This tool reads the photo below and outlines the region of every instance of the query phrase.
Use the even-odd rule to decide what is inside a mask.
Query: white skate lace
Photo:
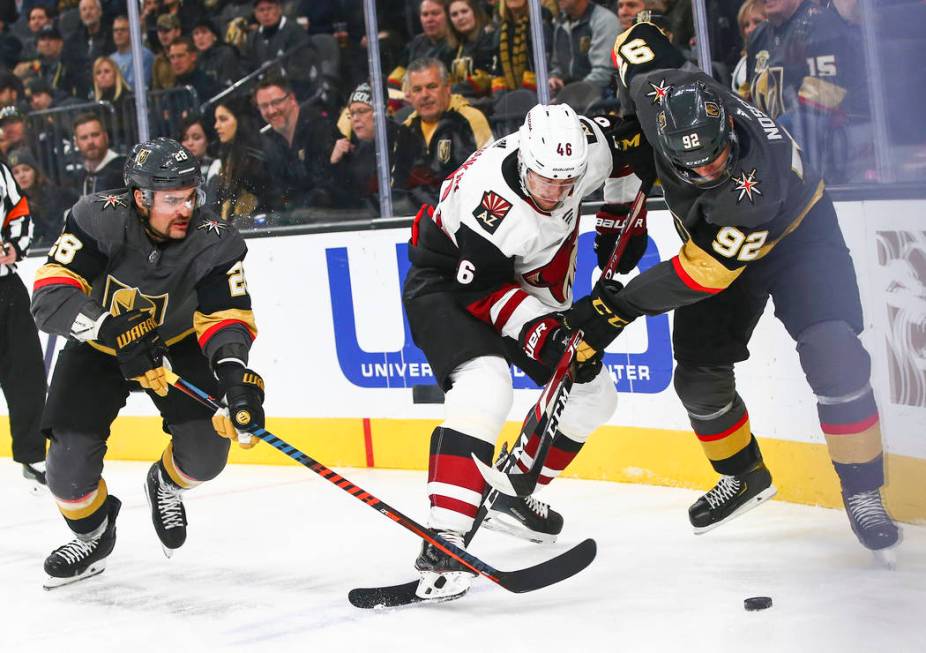
[[[532,496],[524,497],[524,502],[530,510],[542,518],[546,519],[549,511],[549,505],[543,502],[538,500]]]
[[[714,488],[707,493],[704,497],[709,504],[711,509],[715,509],[731,499],[736,495],[740,488],[741,484],[739,480],[733,476],[723,476]]]
[[[55,554],[65,559],[70,564],[74,564],[93,553],[97,543],[96,539],[88,542],[79,539],[75,539],[56,550]]]
[[[456,531],[438,531],[437,533],[443,540],[460,548],[464,548],[464,539],[463,534]]]
[[[157,499],[158,511],[163,525],[165,529],[183,527],[182,502],[180,493],[167,487],[163,484],[159,484],[157,495]]]
[[[849,510],[862,528],[867,529],[872,528],[892,521],[885,511],[878,489],[847,496],[847,503]]]

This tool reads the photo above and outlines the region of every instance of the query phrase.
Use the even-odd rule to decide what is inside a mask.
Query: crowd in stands
[[[47,245],[55,237],[53,226],[72,197],[118,186],[122,157],[137,139],[136,98],[142,85],[148,95],[150,132],[180,139],[201,160],[209,201],[223,218],[233,220],[264,213],[378,209],[376,135],[362,2],[355,0],[143,0],[140,9],[143,81],[136,78],[125,0],[23,0],[0,8],[0,152],[35,205],[38,245]],[[386,132],[394,201],[435,201],[442,180],[477,148],[508,131],[536,100],[535,34],[542,33],[551,96],[583,113],[620,112],[612,53],[617,36],[642,18],[658,24],[693,67],[696,51],[690,0],[542,0],[541,23],[532,30],[527,0],[378,0],[379,42],[388,109]],[[867,83],[856,0],[707,0],[714,75],[786,126],[833,183],[872,181],[875,167]],[[922,18],[926,5],[918,0],[891,0]],[[923,35],[913,33],[910,42],[922,45]]]

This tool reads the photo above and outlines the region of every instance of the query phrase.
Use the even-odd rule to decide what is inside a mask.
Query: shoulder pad
[[[126,189],[120,189],[87,195],[80,198],[71,211],[72,217],[83,231],[103,244],[122,237],[126,220],[134,217],[134,211],[131,205],[131,197]]]

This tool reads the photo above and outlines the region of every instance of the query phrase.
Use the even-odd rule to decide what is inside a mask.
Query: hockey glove
[[[606,268],[617,242],[618,237],[624,228],[624,221],[628,219],[633,203],[626,204],[604,204],[596,214],[596,234],[593,246],[597,256],[598,267],[603,270]],[[626,274],[634,269],[645,252],[648,241],[646,225],[646,206],[643,202],[641,209],[631,225],[627,225],[623,238],[627,239],[627,244],[617,264],[616,271],[620,274]]]
[[[98,339],[101,343],[114,349],[121,372],[126,379],[137,381],[143,388],[151,390],[162,397],[167,395],[169,385],[165,377],[165,369],[167,349],[160,337],[155,319],[150,313],[135,309],[119,315],[107,317],[100,325]]]
[[[556,368],[568,344],[570,331],[564,322],[562,313],[550,313],[525,323],[520,332],[518,341],[520,346],[528,356],[552,371]],[[578,345],[574,362],[575,370],[574,378],[576,383],[587,383],[596,377],[602,366],[602,356],[583,340]]]
[[[634,318],[624,318],[615,307],[615,297],[624,286],[619,282],[599,280],[593,288],[591,294],[577,301],[563,316],[571,327],[581,329],[585,341],[594,349],[601,352],[620,335],[623,330]]]
[[[264,400],[264,381],[257,373],[236,363],[221,363],[215,370],[219,383],[220,393],[224,398],[227,408],[216,412],[211,420],[218,435],[231,439],[236,439],[242,448],[248,449],[254,446],[258,440],[249,432],[265,426],[265,418],[262,405]]]

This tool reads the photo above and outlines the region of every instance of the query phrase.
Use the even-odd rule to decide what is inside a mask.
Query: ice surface
[[[161,554],[141,489],[148,464],[108,462],[105,475],[111,492],[123,499],[116,548],[103,575],[46,593],[41,587],[43,557],[70,537],[49,496],[29,497],[17,465],[0,459],[0,487],[6,502],[0,521],[0,651],[108,652],[179,651],[317,651],[336,646],[345,651],[459,652],[566,651],[806,651],[926,651],[926,526],[906,526],[896,572],[873,567],[870,554],[858,545],[842,512],[773,502],[703,536],[692,535],[685,510],[697,494],[687,490],[560,479],[543,496],[567,517],[561,544],[547,548],[488,532],[479,534],[470,550],[498,569],[512,569],[532,564],[590,535],[598,540],[599,556],[590,568],[571,580],[531,594],[514,595],[484,580],[458,602],[368,612],[351,607],[346,598],[349,588],[410,581],[419,544],[415,537],[302,467],[230,466],[218,479],[186,495],[190,537],[170,561]],[[342,470],[347,477],[414,518],[425,519],[424,473],[374,470]],[[742,600],[755,595],[773,596],[775,606],[762,612],[745,612]]]

